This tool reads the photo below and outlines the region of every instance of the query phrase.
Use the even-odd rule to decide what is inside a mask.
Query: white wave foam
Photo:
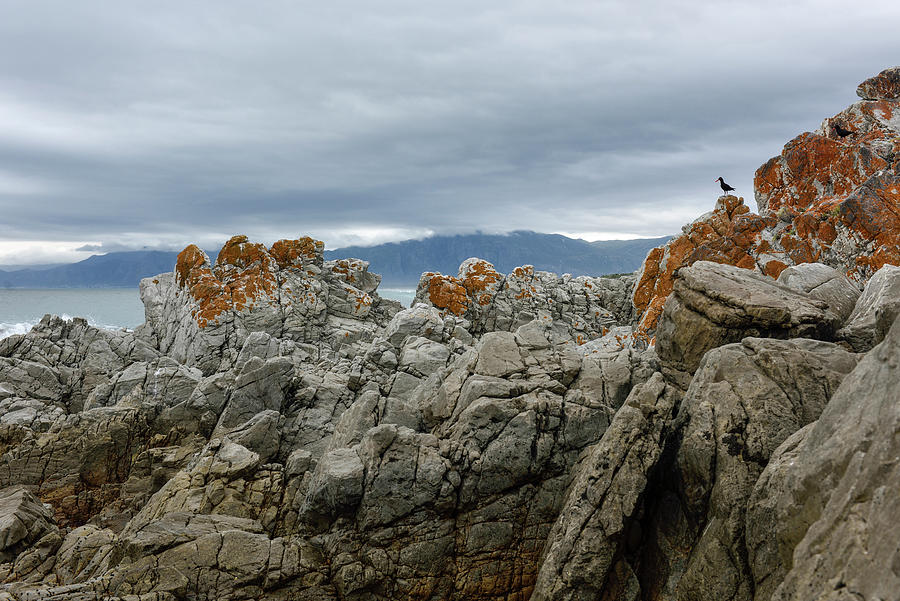
[[[0,339],[19,334],[26,334],[36,325],[42,320],[40,319],[36,319],[20,322],[0,322]],[[88,317],[88,324],[99,329],[108,330],[130,330],[122,326],[117,325],[101,324],[96,323],[92,318]],[[66,314],[63,314],[59,316],[67,321],[74,318]]]
[[[26,334],[39,320],[30,321],[15,323],[0,322],[0,339],[2,339],[15,334]]]

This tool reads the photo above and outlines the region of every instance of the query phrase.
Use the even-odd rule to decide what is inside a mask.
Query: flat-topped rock
[[[693,373],[706,351],[730,342],[736,342],[747,336],[782,338],[807,337],[828,340],[833,338],[838,325],[836,317],[827,310],[827,305],[785,286],[779,284],[770,278],[741,268],[710,262],[698,262],[679,271],[673,294],[666,304],[657,332],[657,351],[663,363],[676,370]]]

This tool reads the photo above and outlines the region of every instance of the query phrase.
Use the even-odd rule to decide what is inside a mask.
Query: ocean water
[[[84,317],[94,326],[110,329],[125,328],[131,329],[144,322],[144,311],[137,288],[119,289],[0,289],[0,338],[29,331],[47,312],[70,319],[74,317]],[[410,306],[416,291],[409,289],[387,288],[378,290],[380,296],[400,301],[406,307]]]
[[[379,288],[377,291],[378,295],[385,298],[399,301],[405,307],[410,307],[414,299],[416,290],[414,289],[388,288]]]

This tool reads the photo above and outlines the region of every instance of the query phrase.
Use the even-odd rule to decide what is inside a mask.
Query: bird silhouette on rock
[[[713,181],[718,181],[724,194],[728,194],[730,192],[736,190],[732,186],[728,185],[721,176]]]
[[[855,132],[844,128],[838,123],[835,123],[834,128],[835,132],[842,138],[843,138]]]

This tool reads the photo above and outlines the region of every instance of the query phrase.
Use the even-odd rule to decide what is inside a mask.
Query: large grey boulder
[[[836,316],[828,310],[828,305],[752,271],[728,265],[701,261],[679,270],[672,294],[667,301],[656,333],[658,354],[665,368],[693,374],[707,350],[751,336],[779,338],[805,337],[828,340],[833,339],[838,324]]]
[[[663,550],[648,560],[653,566],[651,579],[657,589],[668,591],[672,599],[687,600],[708,597],[722,600],[751,601],[755,587],[746,559],[745,516],[753,486],[778,445],[804,426],[816,420],[846,375],[854,369],[860,357],[835,344],[807,339],[782,340],[747,338],[740,343],[715,348],[706,354],[680,406],[676,428],[670,440],[672,461],[661,469],[668,483],[668,492],[656,491],[647,548]]]
[[[845,325],[838,334],[841,339],[846,340],[857,352],[865,352],[881,341],[900,312],[900,266],[885,265],[873,275],[866,285]]]
[[[829,266],[819,263],[804,263],[794,266],[790,266],[783,270],[776,281],[800,292],[807,294],[810,298],[825,302],[841,323],[845,322],[853,311],[861,292],[844,274]]]
[[[900,381],[900,323],[895,322],[883,342],[869,353],[843,381],[817,421],[790,437],[778,448],[754,488],[746,518],[748,561],[754,577],[758,600],[817,599],[894,599],[900,589],[897,518],[900,513],[900,463],[896,460],[900,453],[900,393],[896,384]]]

